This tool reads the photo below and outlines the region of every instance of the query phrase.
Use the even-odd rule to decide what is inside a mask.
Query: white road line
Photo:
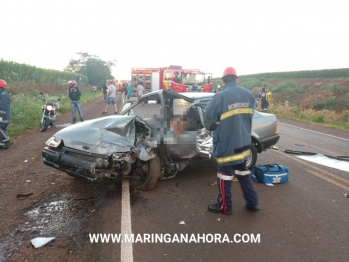
[[[300,129],[312,132],[324,135],[335,138],[341,139],[347,141],[349,141],[349,139],[347,139],[331,135],[328,134],[315,131],[303,128],[291,125],[279,122],[277,123],[280,124],[284,125],[289,126]]]
[[[125,235],[131,236],[132,232],[131,221],[131,213],[130,200],[129,185],[129,181],[130,180],[126,179],[122,181],[122,203],[121,224],[121,232],[122,236],[125,241]],[[131,242],[129,240],[126,244],[124,240],[121,244],[121,261],[124,262],[133,262],[133,247]]]

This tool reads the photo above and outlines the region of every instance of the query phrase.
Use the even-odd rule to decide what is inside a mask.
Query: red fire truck
[[[131,68],[131,84],[135,94],[137,86],[141,83],[145,87],[147,91],[154,91],[162,89],[171,90],[175,92],[190,92],[193,84],[197,83],[199,91],[205,92],[209,92],[212,87],[212,74],[203,72],[198,69],[184,69],[180,66],[169,65],[169,67],[159,68]]]

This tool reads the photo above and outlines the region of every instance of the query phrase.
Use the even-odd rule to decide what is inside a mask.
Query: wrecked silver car
[[[212,139],[210,133],[203,126],[205,105],[213,98],[214,93],[186,93],[180,94],[165,90],[161,90],[144,95],[139,101],[126,101],[120,111],[119,115],[109,116],[87,121],[67,127],[59,131],[46,142],[47,147],[43,149],[44,164],[63,171],[72,176],[92,180],[100,178],[130,179],[133,187],[142,190],[150,190],[155,187],[158,180],[171,178],[193,162],[208,160],[211,156]],[[251,136],[252,147],[248,166],[252,167],[256,162],[258,154],[275,144],[278,140],[276,117],[272,114],[259,113],[255,111]]]

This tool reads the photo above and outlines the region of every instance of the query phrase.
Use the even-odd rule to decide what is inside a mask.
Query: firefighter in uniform
[[[237,82],[238,77],[234,68],[229,67],[224,70],[222,80],[224,85],[221,91],[215,94],[207,106],[205,112],[205,128],[213,132],[212,136],[213,142],[213,155],[217,160],[218,166],[217,177],[217,181],[219,192],[217,202],[208,206],[209,211],[215,213],[232,214],[232,197],[231,193],[232,181],[235,175],[239,182],[246,202],[246,210],[259,211],[258,198],[251,177],[251,172],[246,167],[246,161],[250,155],[251,139],[252,117],[253,117],[255,100],[253,94],[248,90],[238,85]]]
[[[7,127],[11,120],[10,98],[7,92],[6,91],[7,84],[6,83],[3,79],[0,79],[0,149],[6,149],[13,143],[8,135]]]

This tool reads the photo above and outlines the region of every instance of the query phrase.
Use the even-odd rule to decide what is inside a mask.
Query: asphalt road
[[[281,138],[278,144],[278,150],[271,149],[259,155],[257,164],[266,164],[275,163],[287,166],[290,172],[289,182],[271,187],[261,184],[255,184],[263,211],[256,213],[245,211],[242,193],[237,182],[233,184],[233,198],[234,210],[231,216],[213,214],[207,211],[207,205],[216,202],[217,186],[210,186],[211,182],[215,181],[216,167],[213,162],[190,168],[178,174],[176,178],[159,182],[157,188],[149,192],[131,191],[131,231],[127,233],[142,236],[137,243],[133,243],[126,253],[120,253],[118,245],[112,245],[110,250],[114,256],[104,255],[103,259],[114,261],[116,255],[117,259],[128,261],[348,261],[349,255],[348,245],[349,235],[348,219],[349,215],[349,199],[343,195],[349,192],[349,173],[302,160],[295,155],[284,153],[285,149],[312,152],[336,156],[349,154],[349,137],[348,133],[283,119],[279,119],[279,130]],[[174,240],[174,243],[146,243],[145,236],[168,235],[168,240]],[[109,229],[103,226],[103,233],[119,233],[124,226],[125,218],[120,218],[120,223]],[[179,243],[174,237],[182,235],[196,236],[190,243]],[[234,242],[214,243],[210,237],[216,234],[221,237],[226,236]],[[118,210],[123,203],[123,197],[120,203],[105,207],[104,214]],[[260,236],[258,243],[252,241],[255,236]],[[199,239],[197,236],[204,236],[205,240]]]

